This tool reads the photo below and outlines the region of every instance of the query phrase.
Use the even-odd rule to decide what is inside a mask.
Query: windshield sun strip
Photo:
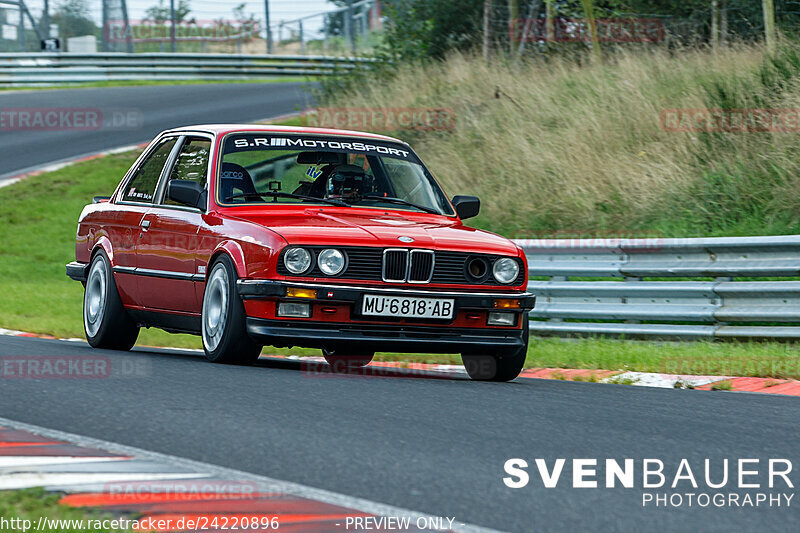
[[[353,143],[381,143],[395,145],[402,148],[412,156],[408,158],[396,157],[391,155],[374,153],[363,153],[359,151],[338,151],[338,149],[331,149],[339,153],[361,155],[369,155],[377,157],[382,167],[384,165],[383,156],[408,162],[419,166],[422,170],[425,177],[435,188],[442,197],[446,199],[444,192],[417,155],[407,143],[398,140],[376,139],[357,137],[346,135],[311,133],[291,132],[255,131],[236,131],[226,133],[218,139],[217,152],[217,164],[214,187],[214,197],[218,206],[225,207],[259,206],[274,205],[300,205],[307,204],[328,205],[332,207],[339,207],[392,210],[406,211],[418,213],[434,214],[456,219],[457,215],[448,200],[444,208],[438,204],[430,209],[436,213],[430,213],[423,209],[410,205],[406,206],[396,203],[386,207],[355,205],[350,204],[339,206],[330,203],[321,198],[316,201],[311,200],[285,201],[269,199],[239,203],[231,203],[224,200],[220,197],[219,178],[225,154],[238,152],[226,152],[226,143],[231,136],[242,135],[284,135],[288,137],[312,137],[324,140],[334,138],[338,141],[347,140]],[[262,151],[280,151],[286,146],[264,146]],[[267,161],[273,161],[281,159],[280,155]],[[298,154],[305,150],[297,150]]]

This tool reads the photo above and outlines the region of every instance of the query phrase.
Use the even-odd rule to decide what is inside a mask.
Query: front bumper
[[[350,309],[350,322],[307,319],[276,319],[247,316],[247,333],[259,342],[273,346],[407,352],[444,353],[511,353],[527,346],[527,312],[535,306],[535,296],[525,292],[483,292],[439,291],[389,287],[349,286],[258,280],[239,280],[236,285],[240,296],[246,300],[299,301],[343,305]],[[441,297],[454,300],[454,315],[478,311],[495,311],[495,299],[519,299],[520,307],[512,311],[519,314],[516,328],[476,327],[459,327],[454,324],[396,320],[375,322],[373,317],[360,316],[359,311],[364,294],[379,294],[427,298]],[[316,289],[317,297],[313,300],[299,300],[286,297],[288,288]]]
[[[76,281],[85,282],[87,281],[88,272],[90,264],[75,262],[71,262],[66,265],[66,275],[70,278]]]
[[[266,280],[237,280],[237,289],[240,296],[244,299],[273,298],[285,298],[289,288],[305,288],[317,290],[317,300],[359,303],[365,293],[393,295],[408,297],[437,298],[455,298],[456,309],[462,308],[493,309],[494,299],[520,299],[520,310],[528,311],[534,308],[536,298],[533,294],[525,292],[479,292],[419,290],[396,287],[345,286],[322,284],[287,282]]]
[[[269,345],[283,347],[326,348],[365,351],[424,353],[512,353],[527,346],[526,329],[502,330],[462,328],[360,324],[349,324],[271,320],[247,317],[247,331],[252,338]]]

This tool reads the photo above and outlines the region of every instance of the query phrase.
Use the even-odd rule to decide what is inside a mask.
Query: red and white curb
[[[675,389],[720,390],[735,392],[750,392],[796,396],[800,396],[800,381],[789,379],[749,377],[707,376],[638,372],[616,370],[547,368],[528,368],[521,373],[520,378],[587,382]],[[393,377],[421,377],[445,379],[466,376],[466,371],[462,365],[433,364],[409,362],[394,362],[374,361],[366,368],[349,370],[346,374],[332,373],[323,357],[269,355],[261,359],[285,360],[300,362],[302,370],[310,375],[340,377],[352,376]],[[77,338],[60,339],[56,337],[0,328],[0,335],[39,338],[72,342],[86,342]],[[183,351],[202,352],[202,350],[174,349]],[[150,347],[167,350],[172,348]]]
[[[76,507],[86,507],[115,515],[135,518],[146,529],[159,531],[214,530],[231,529],[233,523],[250,524],[237,529],[270,530],[274,518],[282,531],[325,532],[347,530],[348,517],[352,528],[353,520],[371,518],[374,525],[382,517],[405,518],[408,525],[401,531],[444,531],[487,532],[491,530],[370,501],[235,470],[0,418],[0,491],[37,487],[61,494],[60,503]],[[195,527],[185,527],[191,520]]]

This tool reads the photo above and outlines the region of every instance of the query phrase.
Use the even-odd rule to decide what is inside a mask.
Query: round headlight
[[[519,273],[519,266],[516,260],[509,258],[501,258],[494,263],[493,270],[493,274],[496,280],[501,283],[506,284],[513,282],[517,277]]]
[[[335,276],[342,272],[345,266],[345,258],[342,252],[336,249],[325,249],[318,255],[318,265],[320,270],[325,274],[331,276]]]
[[[283,258],[284,264],[291,274],[301,274],[307,271],[311,267],[312,259],[311,254],[306,250],[302,248],[290,248],[285,253]]]

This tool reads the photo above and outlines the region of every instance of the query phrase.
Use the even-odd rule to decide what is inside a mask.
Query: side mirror
[[[202,210],[201,199],[204,191],[204,187],[198,183],[190,180],[181,180],[173,179],[168,182],[167,189],[167,197],[171,200],[187,206],[201,208]]]
[[[473,196],[468,196],[460,195],[453,198],[452,202],[460,219],[464,220],[478,216],[480,209],[480,198]]]

